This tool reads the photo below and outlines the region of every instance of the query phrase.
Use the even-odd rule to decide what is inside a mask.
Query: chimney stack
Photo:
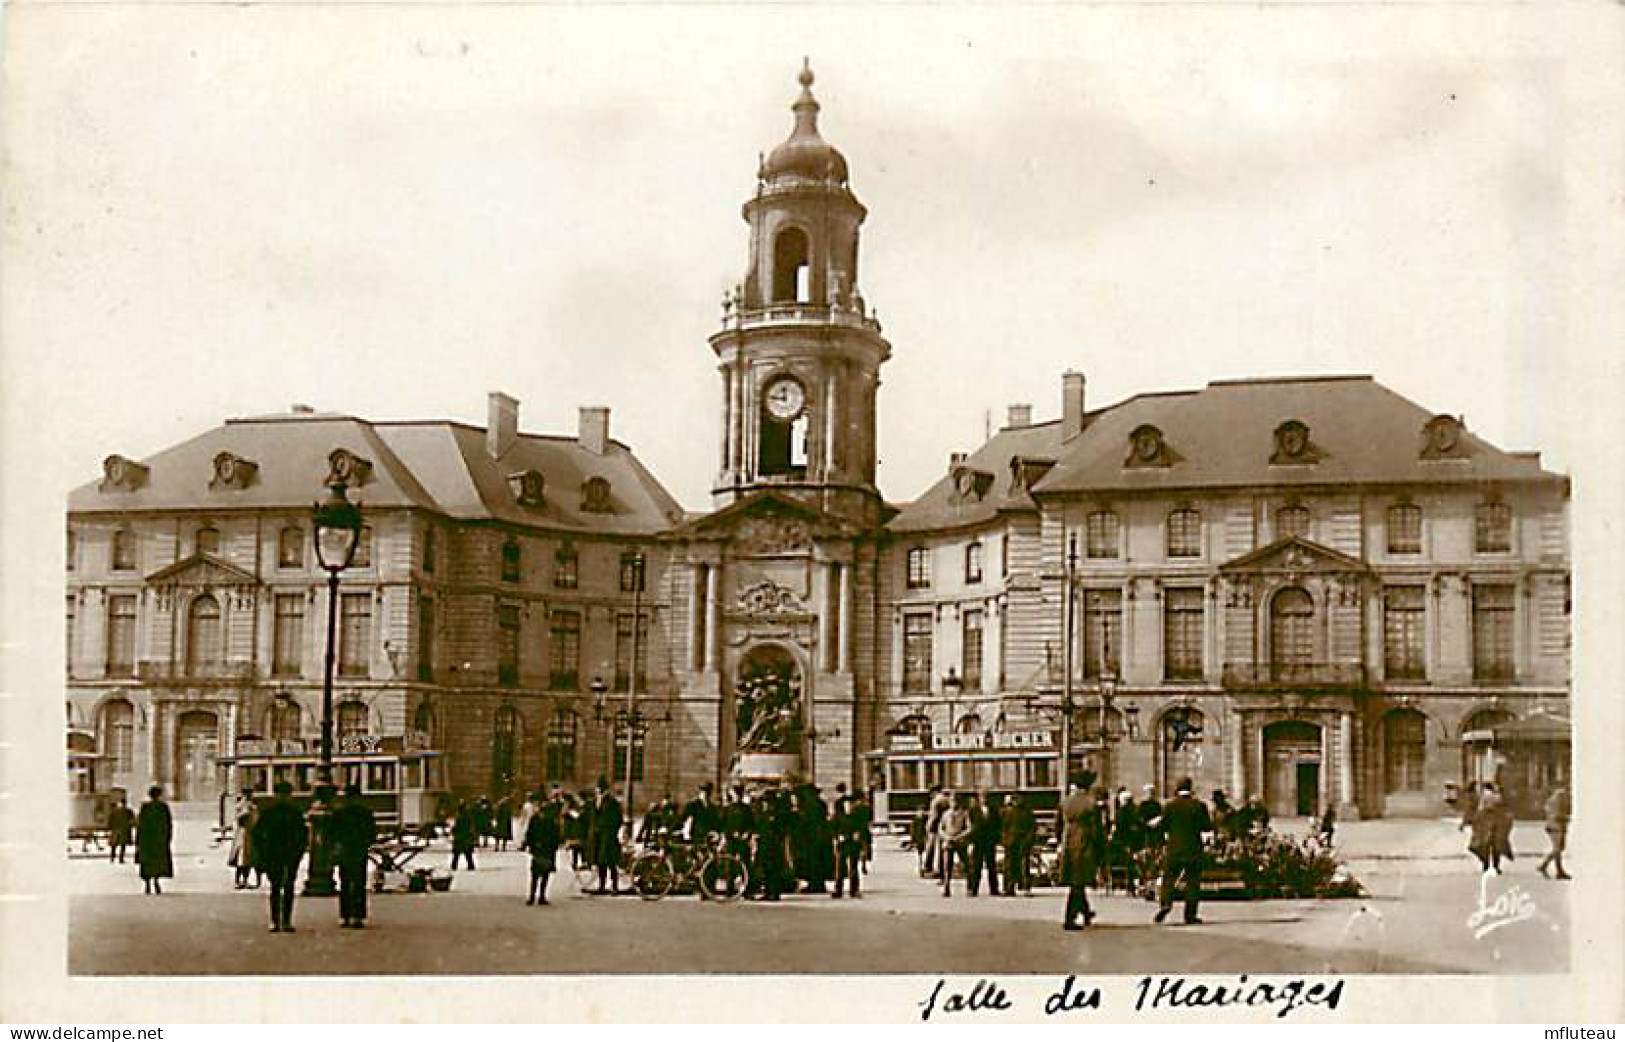
[[[597,455],[606,454],[609,438],[610,411],[608,407],[580,407],[579,412],[579,444],[587,451]]]
[[[1084,373],[1068,369],[1063,375],[1062,442],[1070,441],[1083,431],[1086,401],[1086,383]]]
[[[519,401],[502,392],[495,391],[488,394],[488,421],[486,435],[486,446],[488,454],[493,460],[502,458],[515,444],[517,436]]]
[[[1008,405],[1007,427],[1013,428],[1030,426],[1032,422],[1032,406],[1028,403],[1018,403]]]

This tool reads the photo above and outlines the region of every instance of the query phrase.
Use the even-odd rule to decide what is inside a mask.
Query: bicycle
[[[677,890],[690,893],[695,887],[707,898],[725,903],[736,901],[744,896],[749,886],[749,870],[744,858],[733,852],[721,838],[715,838],[702,845],[688,845],[662,837],[657,839],[653,847],[633,859],[630,871],[634,887],[643,900],[656,901]]]

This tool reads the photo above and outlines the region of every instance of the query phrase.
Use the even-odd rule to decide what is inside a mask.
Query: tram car
[[[360,786],[362,799],[373,812],[381,835],[431,835],[440,821],[439,810],[445,795],[440,752],[426,748],[421,736],[350,736],[338,743],[333,758],[333,783],[340,793],[351,783]],[[312,742],[239,739],[235,754],[218,760],[227,772],[227,792],[220,805],[223,826],[237,797],[246,791],[262,806],[274,797],[274,785],[285,780],[293,786],[293,799],[306,810],[314,799],[321,757]]]
[[[95,734],[82,729],[68,728],[66,739],[66,763],[69,806],[68,825],[68,840],[70,844],[78,840],[82,849],[99,846],[108,833],[108,815],[115,802],[125,794],[121,788],[102,788],[98,769],[104,757],[98,752]]]
[[[997,732],[945,735],[896,734],[889,736],[887,748],[867,755],[874,776],[883,779],[886,825],[906,833],[913,818],[928,807],[933,787],[942,787],[957,793],[986,793],[997,798],[1016,793],[1034,811],[1042,831],[1052,831],[1059,807],[1058,748],[1050,731]]]

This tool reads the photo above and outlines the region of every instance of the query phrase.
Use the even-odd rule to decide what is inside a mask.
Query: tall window
[[[635,551],[622,552],[620,560],[620,588],[623,593],[632,593],[646,590],[646,558]]]
[[[1083,668],[1085,677],[1099,677],[1103,675],[1120,676],[1121,626],[1121,590],[1085,590],[1082,597],[1083,647]]]
[[[615,690],[626,691],[633,669],[633,614],[628,612],[617,616],[615,671]],[[648,657],[648,614],[643,614],[638,619],[636,639],[636,664],[637,685],[640,691],[646,688],[646,665]]]
[[[515,605],[501,605],[497,612],[498,634],[498,680],[501,685],[510,686],[519,682],[520,611]]]
[[[1168,588],[1164,594],[1164,626],[1165,678],[1172,680],[1186,680],[1201,679],[1204,668],[1204,591],[1200,588]]]
[[[618,782],[625,781],[627,745],[629,739],[634,740],[632,771],[634,782],[644,781],[644,760],[646,737],[641,733],[634,733],[627,727],[615,727],[614,754],[612,768],[612,778]]]
[[[1421,548],[1422,511],[1420,507],[1413,504],[1403,503],[1390,506],[1386,512],[1387,552],[1393,555],[1420,554]]]
[[[207,525],[197,530],[195,537],[195,552],[201,554],[218,555],[220,551],[221,537],[219,530]]]
[[[578,559],[576,551],[569,543],[556,548],[554,556],[554,586],[561,589],[576,589],[578,585]]]
[[[433,574],[437,565],[437,529],[429,525],[424,532],[424,539],[422,551],[422,571],[427,574]]]
[[[1386,677],[1393,680],[1419,680],[1425,678],[1426,672],[1424,651],[1425,609],[1425,587],[1419,586],[1391,586],[1384,589],[1384,656]]]
[[[1086,520],[1086,557],[1092,559],[1105,559],[1119,557],[1120,531],[1120,520],[1114,512],[1102,510],[1090,513]]]
[[[968,584],[981,583],[983,575],[983,545],[979,541],[968,544],[965,549],[965,582]]]
[[[1168,516],[1166,526],[1166,555],[1170,558],[1184,558],[1199,557],[1201,550],[1201,517],[1199,512],[1191,509],[1180,509],[1171,512]]]
[[[69,593],[66,597],[65,634],[65,671],[68,676],[73,676],[73,669],[76,635],[76,597]]]
[[[369,734],[369,713],[365,704],[354,699],[341,702],[337,709],[337,736],[340,749],[343,749],[345,740],[358,738]]]
[[[575,713],[561,708],[556,710],[549,723],[546,735],[546,753],[545,774],[549,781],[570,781],[576,778],[576,753],[578,722]]]
[[[134,723],[134,711],[130,702],[121,698],[108,701],[102,711],[102,744],[108,770],[115,775],[127,773],[133,768]]]
[[[132,676],[135,671],[135,646],[137,599],[134,595],[119,594],[108,597],[107,667],[106,672],[108,676]]]
[[[924,589],[931,587],[931,562],[929,549],[925,547],[912,547],[907,554],[907,572],[906,583],[908,589]]]
[[[780,231],[774,242],[773,302],[778,303],[810,303],[810,282],[809,245],[807,235],[800,229],[792,226]]]
[[[1007,532],[1000,537],[1000,578],[1007,577],[1009,573],[1009,567],[1011,534]]]
[[[1276,514],[1277,539],[1292,537],[1307,537],[1310,529],[1311,517],[1308,508],[1297,505],[1281,507]]]
[[[342,595],[340,599],[340,651],[338,671],[341,676],[367,676],[370,671],[371,641],[371,593],[351,593]]]
[[[1414,709],[1402,708],[1388,713],[1383,719],[1383,732],[1385,763],[1385,791],[1390,793],[1422,791],[1425,787],[1426,729],[1424,716]]]
[[[221,614],[220,603],[211,595],[204,594],[195,598],[189,606],[188,615],[186,656],[189,674],[196,676],[207,675],[220,666],[223,656]]]
[[[497,710],[493,725],[492,760],[492,787],[496,792],[505,794],[515,780],[519,739],[519,712],[512,706],[502,706]]]
[[[66,570],[70,572],[76,570],[77,550],[77,533],[72,529],[67,529],[65,537],[65,554]]]
[[[301,594],[277,594],[275,598],[273,666],[273,674],[279,676],[294,676],[301,673],[303,661],[303,648],[305,597]]]
[[[576,690],[579,685],[579,667],[581,636],[581,617],[578,611],[556,610],[551,613],[550,626],[550,688],[557,690]]]
[[[933,644],[932,614],[920,612],[904,614],[903,650],[904,664],[903,684],[905,693],[923,693],[932,690]]]
[[[420,681],[433,681],[435,670],[435,601],[428,597],[420,597],[418,603],[419,610],[418,624],[417,673]]]
[[[1314,604],[1308,593],[1299,587],[1289,587],[1276,594],[1271,603],[1271,664],[1275,679],[1289,680],[1306,675],[1314,662]]]
[[[277,742],[297,741],[301,738],[302,724],[302,712],[298,704],[284,697],[276,699],[269,712],[267,732],[270,739]]]
[[[1511,508],[1504,503],[1492,501],[1479,504],[1475,510],[1475,550],[1480,553],[1505,552],[1511,550]]]
[[[1474,677],[1481,680],[1510,680],[1514,673],[1514,586],[1499,585],[1475,585],[1472,592]]]
[[[501,581],[508,583],[518,583],[521,579],[521,569],[522,553],[520,545],[517,540],[510,539],[503,543],[501,550]]]
[[[304,531],[298,526],[286,526],[280,530],[278,537],[278,566],[282,568],[298,568],[304,564]]]
[[[371,526],[363,526],[356,547],[351,566],[358,567],[368,567],[372,564],[373,542],[373,531]]]
[[[961,674],[966,692],[976,693],[982,690],[984,626],[984,611],[977,609],[963,611],[962,618],[962,637]]]
[[[137,565],[136,561],[137,555],[136,538],[134,532],[127,528],[119,528],[113,533],[111,555],[111,565],[113,570],[121,571],[134,570]]]

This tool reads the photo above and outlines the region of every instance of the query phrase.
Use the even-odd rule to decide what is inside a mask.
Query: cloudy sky
[[[53,446],[33,476],[55,491],[95,478],[108,452],[140,458],[233,416],[282,411],[295,402],[376,418],[442,417],[483,423],[488,390],[516,395],[528,431],[573,431],[579,404],[611,405],[614,429],[689,508],[704,508],[716,461],[719,387],[706,339],[747,259],[740,205],[752,191],[757,156],[787,135],[801,56],[812,56],[826,137],[849,157],[854,191],[867,204],[862,287],[895,347],[881,393],[881,486],[890,499],[913,498],[1017,400],[1056,415],[1063,369],[1085,370],[1092,404],[1245,375],[1362,371],[1508,448],[1540,448],[1557,468],[1571,468],[1612,412],[1576,423],[1576,401],[1616,356],[1592,357],[1602,231],[1584,205],[1599,189],[1586,125],[1604,101],[1576,19],[1515,10],[1124,7],[1060,10],[618,8],[183,5],[11,8],[9,30],[13,193],[5,215],[19,272],[5,299],[6,403]]]

